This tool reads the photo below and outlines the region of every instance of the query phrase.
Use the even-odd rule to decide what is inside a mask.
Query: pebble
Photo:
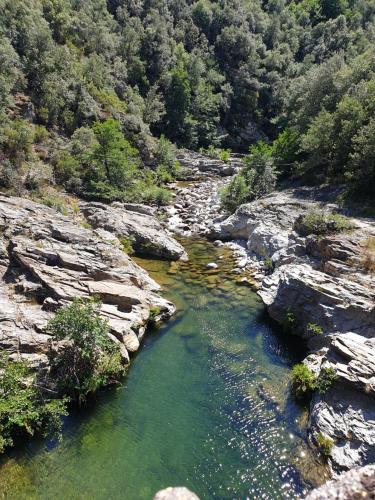
[[[208,263],[206,267],[208,269],[217,269],[218,267],[218,265],[217,264],[212,262],[213,263]]]

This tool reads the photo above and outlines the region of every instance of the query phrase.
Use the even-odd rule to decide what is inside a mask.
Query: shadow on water
[[[74,409],[65,421],[62,443],[29,440],[24,447],[13,450],[3,459],[0,471],[0,498],[36,499],[151,499],[156,491],[170,485],[187,485],[204,499],[260,498],[271,499],[298,498],[313,485],[322,481],[325,471],[317,464],[306,445],[304,427],[307,413],[290,397],[289,382],[290,367],[302,358],[304,346],[295,337],[287,336],[265,315],[260,299],[248,288],[237,285],[232,270],[234,263],[228,249],[214,247],[205,241],[183,241],[189,252],[190,263],[170,263],[141,259],[137,261],[164,287],[165,295],[177,305],[178,313],[170,322],[148,332],[140,352],[132,360],[132,366],[121,387],[101,392],[95,404],[80,410]],[[213,261],[220,265],[215,272],[206,270],[207,263]]]

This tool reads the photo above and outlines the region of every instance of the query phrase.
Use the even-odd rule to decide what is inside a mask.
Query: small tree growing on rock
[[[13,445],[13,440],[16,435],[33,435],[38,433],[44,435],[59,433],[61,428],[61,416],[66,415],[66,399],[60,400],[50,398],[51,394],[37,384],[36,377],[31,371],[26,363],[22,361],[14,362],[9,360],[6,355],[1,355],[0,360],[0,454],[7,447]]]
[[[80,403],[84,401],[99,388],[119,380],[124,371],[118,346],[108,337],[108,323],[99,316],[100,302],[92,299],[87,301],[77,299],[66,307],[59,310],[49,323],[49,329],[54,339],[60,343],[57,349],[51,350],[50,357],[52,372],[56,376],[58,386],[63,393],[67,393]]]

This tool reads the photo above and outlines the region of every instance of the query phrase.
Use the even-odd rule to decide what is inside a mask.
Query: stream
[[[191,239],[183,242],[190,256],[190,262],[171,263],[136,259],[164,288],[164,295],[178,306],[176,317],[147,335],[140,353],[133,360],[128,374],[121,388],[100,392],[96,404],[82,411],[75,410],[65,421],[62,442],[31,439],[20,449],[11,450],[3,459],[0,470],[0,498],[21,499],[101,499],[151,500],[157,491],[168,486],[186,486],[203,499],[270,499],[299,498],[310,488],[323,480],[323,473],[306,445],[304,429],[306,413],[290,396],[289,375],[291,366],[303,357],[296,338],[289,338],[267,319],[261,301],[249,287],[238,284],[231,270],[234,266],[230,252],[226,247],[218,248],[204,241]],[[208,262],[217,262],[218,270],[207,270]]]

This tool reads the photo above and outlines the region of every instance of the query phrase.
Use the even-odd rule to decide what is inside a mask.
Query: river
[[[233,265],[229,249],[215,248],[205,241],[191,240],[185,242],[190,256],[190,263],[168,263],[160,261],[137,260],[164,287],[165,295],[179,307],[175,318],[147,335],[142,350],[132,361],[131,367],[123,385],[115,390],[102,391],[95,405],[82,411],[74,411],[64,422],[62,442],[31,440],[20,449],[11,450],[3,459],[0,470],[0,498],[23,499],[98,499],[151,500],[156,491],[165,487],[183,485],[194,491],[203,499],[266,499],[299,498],[321,474],[305,442],[304,425],[307,413],[290,396],[289,377],[291,365],[303,357],[296,339],[289,338],[267,320],[262,303],[249,287],[237,284],[231,272]],[[219,263],[219,270],[206,270],[206,264],[212,261]]]

